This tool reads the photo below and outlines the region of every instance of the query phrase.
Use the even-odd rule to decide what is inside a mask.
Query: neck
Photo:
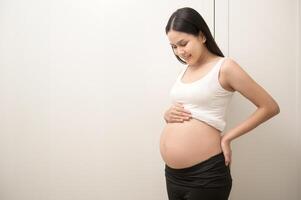
[[[206,50],[199,58],[197,62],[191,65],[189,65],[189,67],[198,68],[205,64],[215,61],[217,56],[209,51],[205,48]]]

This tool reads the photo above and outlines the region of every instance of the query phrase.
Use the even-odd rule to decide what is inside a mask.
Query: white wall
[[[301,115],[301,0],[298,1],[299,5],[299,10],[298,15],[299,13],[298,29],[299,27],[298,31],[299,49],[298,48],[299,54],[299,60],[297,68],[297,76],[298,80],[297,84],[298,104],[298,110],[297,121],[298,125],[297,130],[299,137],[300,138],[296,141],[299,141],[299,153],[297,158],[299,162],[298,165],[299,171],[298,178],[299,176],[299,181],[298,185],[300,189],[301,188],[301,132],[300,134],[301,126],[299,122],[298,124],[298,120],[300,123]],[[298,191],[299,193],[298,199],[301,199],[301,190],[299,189]]]
[[[191,1],[140,1],[136,0],[118,1],[98,1],[54,0],[50,1],[32,0],[25,1],[17,0],[1,0],[0,5],[0,151],[0,200],[54,200],[145,199],[167,199],[164,172],[164,165],[159,153],[159,139],[164,123],[162,112],[170,105],[168,93],[176,74],[184,67],[174,57],[165,33],[165,26],[170,15],[179,7],[190,6],[201,12],[211,29],[213,25],[213,0]]]
[[[228,55],[233,58],[262,86],[274,97],[279,104],[281,109],[281,113],[267,122],[259,126],[252,131],[238,138],[232,142],[233,160],[232,166],[233,184],[233,188],[230,197],[231,200],[241,199],[248,200],[258,199],[269,200],[281,200],[286,199],[297,200],[300,187],[298,172],[298,158],[300,150],[300,143],[298,142],[300,131],[297,127],[297,91],[300,87],[298,68],[298,34],[298,0],[293,0],[289,1],[283,0],[247,1],[229,0],[229,28]],[[241,95],[236,94],[231,104],[228,117],[229,122],[227,129],[230,129],[246,118],[254,111],[256,107]]]
[[[164,176],[164,166],[159,153],[159,139],[163,125],[163,112],[170,104],[168,93],[176,75],[183,67],[173,56],[164,32],[169,15],[177,8],[187,6],[195,8],[203,15],[209,26],[213,31],[213,0],[193,1],[140,1],[136,0],[120,1],[75,1],[1,0],[0,5],[0,171],[0,200],[42,200],[155,199],[167,199]],[[301,139],[296,116],[300,116],[300,50],[301,44],[297,28],[301,21],[299,0],[299,17],[298,12],[297,0],[287,1],[283,0],[247,1],[230,0],[226,1],[215,1],[216,22],[215,33],[217,41],[225,54],[233,58],[260,84],[276,99],[281,108],[281,113],[271,120],[232,142],[233,157],[232,166],[233,186],[230,199],[295,200],[300,199],[300,165]],[[244,120],[256,107],[236,93],[229,109],[227,130]],[[299,113],[297,107],[299,101]]]

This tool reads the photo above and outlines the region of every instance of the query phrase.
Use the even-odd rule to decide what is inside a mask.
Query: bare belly
[[[205,123],[193,118],[188,121],[181,122],[177,123],[167,123],[163,130],[161,134],[160,141],[160,152],[162,157],[164,161],[169,167],[176,168],[183,168],[192,166],[205,160],[218,153],[222,152],[220,141],[221,141],[221,136],[220,131]]]

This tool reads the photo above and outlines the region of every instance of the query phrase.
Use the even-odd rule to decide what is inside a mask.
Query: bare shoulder
[[[227,57],[224,62],[221,68],[221,73],[224,75],[225,81],[229,86],[237,91],[241,92],[241,87],[243,83],[248,83],[255,82],[248,73],[244,70],[242,66],[232,58],[228,57]]]
[[[237,78],[239,78],[239,73],[241,73],[243,71],[241,66],[233,59],[229,57],[226,57],[220,69],[220,79],[219,79],[222,86],[226,89],[233,92],[235,91],[239,91],[238,89],[233,82],[233,79],[236,79],[238,82]]]
[[[243,70],[242,68],[233,58],[227,57],[224,62],[221,69],[223,73],[228,75],[232,73],[234,73],[238,71]]]
[[[276,102],[269,93],[250,76],[234,59],[227,57],[222,66],[221,71],[224,75],[225,82],[232,88],[240,93],[252,102],[254,105],[259,106],[274,107],[270,110],[274,110],[278,112],[279,108]]]

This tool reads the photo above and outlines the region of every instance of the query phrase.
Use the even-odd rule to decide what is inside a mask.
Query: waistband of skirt
[[[217,154],[212,156],[209,158],[199,163],[189,167],[176,169],[176,168],[169,167],[169,166],[165,164],[165,170],[167,171],[181,173],[190,172],[200,168],[209,164],[214,163],[218,161],[224,161],[224,157],[223,152],[221,152]]]

